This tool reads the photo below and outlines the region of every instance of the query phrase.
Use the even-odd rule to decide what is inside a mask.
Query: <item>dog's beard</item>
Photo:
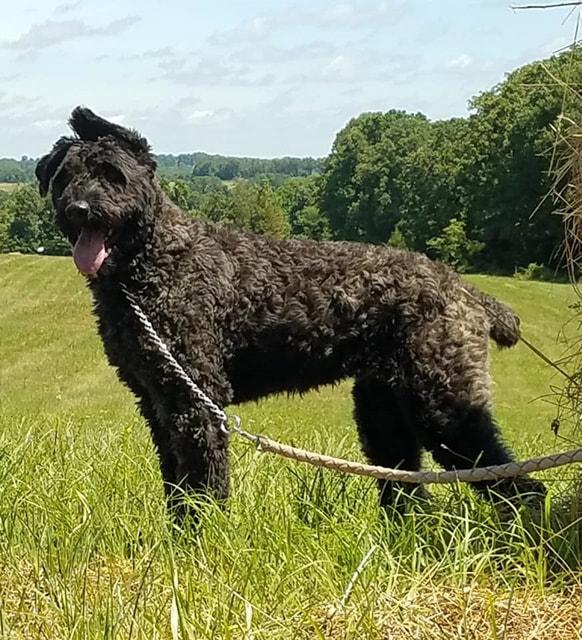
[[[102,230],[95,228],[87,227],[83,227],[73,249],[73,258],[76,266],[83,275],[95,276],[109,255],[110,251],[105,245],[106,237],[106,233]]]

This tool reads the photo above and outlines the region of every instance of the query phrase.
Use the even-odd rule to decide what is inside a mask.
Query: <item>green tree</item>
[[[5,204],[9,197],[9,192],[4,190],[0,190],[0,252],[4,252],[8,250],[8,232],[13,215],[13,211],[10,209],[5,207]]]
[[[466,225],[463,219],[452,218],[448,224],[444,228],[439,236],[432,239],[428,240],[427,245],[430,253],[436,258],[448,264],[460,272],[465,272],[468,268],[472,257],[484,248],[484,244],[468,238],[466,232]]]
[[[467,221],[471,234],[485,242],[486,248],[480,257],[484,264],[510,271],[517,265],[525,265],[531,262],[548,263],[560,242],[561,226],[559,216],[551,216],[553,204],[547,196],[551,189],[550,163],[555,141],[554,128],[562,111],[579,122],[582,116],[582,105],[576,92],[582,83],[582,49],[576,49],[540,62],[529,64],[509,74],[504,82],[473,99],[470,134],[466,142],[473,152],[461,179],[466,199]]]
[[[9,158],[0,158],[0,182],[9,183],[21,183],[35,180],[34,169],[36,165],[36,160],[23,155],[20,160],[17,160]]]
[[[399,111],[390,111],[386,113],[367,113],[353,120],[337,136],[322,177],[320,205],[329,220],[333,236],[339,239],[361,240],[373,242],[385,242],[401,220],[401,230],[416,249],[424,249],[426,242],[442,224],[442,218],[455,202],[456,197],[451,185],[454,181],[450,160],[440,158],[443,129],[434,127],[423,114],[409,114]]]
[[[328,221],[319,208],[315,205],[308,205],[297,212],[295,217],[294,224],[293,235],[317,240],[326,240],[330,238],[331,234]]]
[[[184,211],[192,213],[197,210],[200,204],[200,197],[198,193],[194,191],[186,181],[181,179],[172,179],[160,178],[160,184],[165,193],[174,203]]]
[[[533,262],[548,264],[561,240],[560,217],[552,215],[552,201],[547,197],[551,187],[550,165],[560,113],[566,113],[577,122],[582,122],[582,105],[578,93],[582,80],[582,47],[541,62],[530,64],[508,75],[504,82],[473,99],[469,118],[431,122],[421,115],[394,111],[364,114],[352,120],[337,136],[322,177],[320,204],[335,238],[379,242],[404,239],[410,248],[434,253],[436,241],[451,221],[451,212],[456,212],[456,221],[464,221],[467,236],[485,246],[466,258],[478,268],[513,272],[515,267]]]
[[[12,191],[1,206],[0,213],[0,251],[18,251],[26,253],[34,253],[40,250],[46,253],[60,255],[70,251],[69,245],[59,232],[54,223],[54,214],[48,202],[39,196],[36,188],[31,184],[20,186]]]
[[[275,197],[275,193],[269,182],[265,180],[260,183],[256,188],[258,211],[253,220],[254,221],[253,230],[259,233],[265,233],[277,237],[283,238],[289,236],[290,230],[289,219]]]
[[[408,244],[404,235],[401,230],[401,225],[399,222],[395,227],[390,236],[387,243],[390,247],[401,249],[409,249]]]
[[[300,178],[292,178],[287,180],[277,188],[275,192],[277,199],[286,213],[289,220],[291,235],[311,238],[320,240],[329,238],[331,234],[328,220],[318,206],[320,181],[318,175]]]
[[[246,181],[238,181],[231,189],[209,193],[201,204],[200,214],[207,219],[236,228],[248,230],[256,233],[271,235],[275,237],[287,237],[289,233],[289,220],[276,198],[273,189],[267,181],[257,183]]]

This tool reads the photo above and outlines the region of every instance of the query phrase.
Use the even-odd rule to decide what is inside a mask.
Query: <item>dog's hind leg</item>
[[[405,390],[395,387],[380,379],[369,377],[361,377],[356,380],[353,390],[354,414],[363,451],[370,462],[377,465],[408,470],[419,470],[421,461],[421,445],[418,434],[414,408]],[[385,507],[392,506],[403,507],[402,495],[407,494],[423,498],[427,495],[422,486],[379,480],[380,504]]]
[[[488,347],[488,321],[482,310],[456,305],[430,324],[420,327],[410,341],[410,383],[414,390],[422,432],[421,440],[425,448],[431,452],[436,461],[448,469],[504,464],[514,459],[501,439],[498,428],[491,415],[491,400],[487,353]],[[546,493],[544,485],[528,477],[515,479],[476,483],[473,488],[490,498],[493,492],[508,498],[534,494],[537,500]]]
[[[450,400],[432,406],[427,415],[428,421],[424,444],[431,452],[435,460],[446,469],[460,469],[502,464],[513,461],[513,456],[501,439],[498,428],[487,407],[470,405],[465,403]],[[546,493],[543,484],[531,478],[522,477],[514,479],[506,479],[473,483],[473,489],[492,500],[497,496],[510,499],[520,497],[532,502],[539,501]]]

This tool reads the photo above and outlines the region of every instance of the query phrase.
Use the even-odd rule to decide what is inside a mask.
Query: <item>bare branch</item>
[[[578,1],[561,2],[545,4],[525,5],[513,5],[511,9],[518,10],[541,9],[545,9],[565,7],[573,7],[582,6],[582,0],[576,0]]]

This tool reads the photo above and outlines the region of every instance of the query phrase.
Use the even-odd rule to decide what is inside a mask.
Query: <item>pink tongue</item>
[[[99,230],[87,228],[83,228],[79,237],[77,240],[73,249],[73,259],[79,271],[85,275],[93,275],[98,272],[108,254],[105,245],[105,233]]]

